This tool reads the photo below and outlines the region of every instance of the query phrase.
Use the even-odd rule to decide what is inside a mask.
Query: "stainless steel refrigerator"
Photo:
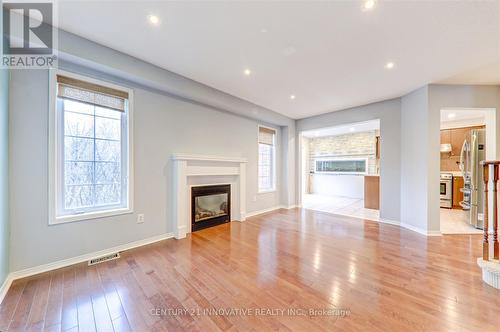
[[[464,210],[469,210],[469,223],[473,226],[479,229],[483,229],[483,171],[480,162],[485,160],[485,143],[486,137],[484,129],[472,129],[467,135],[462,146],[460,157],[460,169],[464,178],[464,188],[460,189],[464,195],[464,200],[460,203]]]

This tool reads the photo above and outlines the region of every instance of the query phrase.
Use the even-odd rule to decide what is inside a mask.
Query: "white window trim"
[[[329,158],[314,158],[314,173],[317,174],[329,174],[334,175],[339,174],[344,175],[367,175],[368,173],[368,158],[363,158],[355,157],[351,158],[347,157],[331,157]],[[330,171],[332,172],[326,171],[316,171],[316,162],[319,161],[343,161],[341,160],[354,161],[365,161],[365,165],[366,167],[365,172],[338,172]]]
[[[277,183],[276,172],[277,166],[276,153],[278,137],[278,129],[271,127],[262,125],[258,125],[257,132],[257,194],[264,194],[273,193],[277,191]],[[259,142],[260,128],[264,128],[272,130],[275,132],[275,141],[273,146],[272,167],[272,189],[265,189],[261,190],[259,184],[259,165],[260,161],[259,156],[260,158]]]
[[[52,69],[48,71],[49,87],[49,123],[48,127],[49,133],[49,156],[48,160],[49,180],[48,187],[49,215],[48,224],[52,225],[85,220],[101,218],[133,213],[134,199],[134,177],[133,116],[133,90],[129,88],[117,85],[104,81],[62,70]],[[68,77],[128,92],[128,116],[127,125],[128,133],[127,137],[128,157],[128,203],[126,208],[112,208],[108,210],[98,211],[94,211],[85,213],[61,216],[57,217],[57,198],[60,197],[58,172],[59,168],[58,154],[59,150],[57,139],[60,133],[60,128],[57,105],[57,80],[55,76],[59,74]]]

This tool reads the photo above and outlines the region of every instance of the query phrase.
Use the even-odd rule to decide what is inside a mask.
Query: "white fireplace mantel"
[[[173,228],[175,239],[181,239],[186,237],[186,233],[190,232],[191,219],[190,206],[190,195],[188,181],[188,177],[205,177],[207,178],[219,176],[237,176],[239,189],[238,202],[239,211],[237,211],[233,219],[240,221],[245,221],[246,205],[246,158],[202,155],[180,153],[176,153],[171,156],[173,164],[173,191],[172,195],[173,199]]]

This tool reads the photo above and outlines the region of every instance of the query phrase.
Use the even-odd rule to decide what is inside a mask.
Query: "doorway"
[[[301,176],[302,204],[303,208],[377,221],[380,219],[379,207],[380,203],[380,149],[381,143],[379,119],[363,122],[353,123],[301,132]]]
[[[496,122],[494,109],[469,109],[447,108],[441,110],[440,119],[440,229],[442,234],[482,234],[483,205],[482,198],[483,190],[481,161],[495,157],[496,145]]]

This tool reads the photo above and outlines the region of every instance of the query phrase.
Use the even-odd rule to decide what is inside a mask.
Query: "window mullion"
[[[96,155],[96,118],[95,114],[96,114],[95,106],[94,104],[93,113],[93,164],[92,162],[93,168],[92,184],[93,183],[92,189],[93,187],[92,194],[92,206],[96,206]]]

